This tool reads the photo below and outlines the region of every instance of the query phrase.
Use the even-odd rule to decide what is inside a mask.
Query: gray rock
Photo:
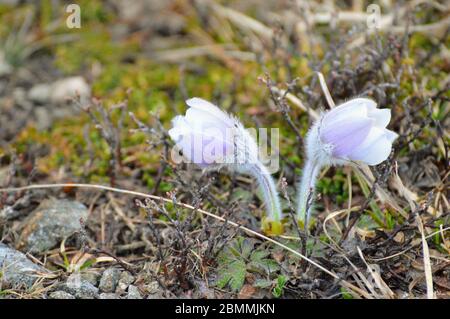
[[[121,272],[119,269],[111,268],[107,268],[104,272],[100,280],[99,288],[102,292],[106,292],[110,293],[114,292],[117,286],[118,282],[120,278]]]
[[[162,293],[164,292],[156,292],[158,293],[150,294],[147,296],[147,299],[151,300],[152,299],[164,299],[168,298]]]
[[[90,87],[82,76],[75,76],[59,80],[52,83],[41,83],[34,86],[28,91],[27,98],[35,103],[44,104],[50,103],[54,105],[64,105],[67,101],[76,96],[79,95],[82,103],[86,103],[90,96]]]
[[[4,184],[7,182],[5,182],[10,175],[11,174],[11,170],[10,167],[5,166],[5,167],[0,168],[0,187],[3,187],[8,186]]]
[[[132,274],[127,271],[123,271],[120,276],[120,278],[116,289],[116,293],[122,294],[125,293],[125,292],[129,286],[129,285],[133,283],[135,279]]]
[[[0,243],[0,269],[1,273],[0,280],[3,286],[6,286],[14,288],[23,287],[29,288],[33,285],[40,274],[48,273],[48,271],[44,268],[35,264],[22,253],[5,245]]]
[[[74,299],[76,298],[72,295],[64,291],[55,291],[51,293],[50,292],[49,297],[51,299]]]
[[[60,289],[74,296],[79,299],[93,299],[98,297],[98,289],[88,281],[82,278],[82,277],[79,273],[75,273],[70,275],[66,282],[61,285]]]
[[[12,206],[5,206],[4,208],[0,210],[0,220],[9,220],[15,218],[20,213],[15,210],[14,210]]]
[[[160,291],[161,291],[159,284],[157,281],[153,281],[149,283],[145,285],[144,284],[144,289],[147,293],[151,294],[155,294]]]
[[[100,274],[95,272],[82,272],[81,275],[82,279],[86,280],[92,284],[92,285],[97,286],[98,286],[99,281],[100,277]]]
[[[55,117],[55,116],[54,112],[50,112],[47,107],[41,106],[36,106],[34,110],[34,115],[36,119],[35,124],[37,129],[40,130],[44,130],[51,127],[53,121]]]
[[[51,90],[51,85],[49,84],[38,84],[34,86],[28,91],[28,98],[32,101],[37,103],[44,104],[48,102],[50,98]]]
[[[86,220],[88,216],[88,210],[83,204],[74,201],[50,199],[43,202],[24,222],[24,227],[22,233],[22,241],[28,251],[35,253],[41,253],[58,245],[62,239],[70,236],[81,229],[80,219]]]
[[[127,300],[128,299],[143,299],[141,294],[139,290],[136,286],[132,285],[131,284],[128,288]]]
[[[99,297],[99,299],[120,299],[120,297],[114,293],[101,293]]]
[[[20,3],[20,1],[18,0],[5,0],[1,1],[2,5],[15,6],[19,5]]]
[[[59,80],[53,83],[51,87],[50,102],[57,105],[60,104],[65,104],[69,100],[74,97],[78,95],[80,99],[83,104],[87,102],[90,96],[91,89],[83,77],[79,76],[75,76]]]

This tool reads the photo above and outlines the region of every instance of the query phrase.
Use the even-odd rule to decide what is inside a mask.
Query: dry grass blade
[[[333,220],[334,221],[336,217],[342,214],[346,213],[348,214],[353,211],[358,211],[360,208],[360,206],[356,206],[349,209],[345,209],[333,212],[329,214],[328,214],[323,223],[323,230],[328,239],[335,245],[337,249],[341,250],[341,249],[338,244],[329,234],[327,227],[327,222],[331,220]]]
[[[418,198],[418,195],[410,190],[406,187],[404,185],[401,179],[398,174],[397,167],[397,165],[395,165],[395,172],[393,177],[391,180],[391,186],[397,190],[399,194],[407,200],[412,212],[416,209],[416,202]]]
[[[424,263],[424,267],[426,283],[427,291],[427,298],[430,299],[435,299],[434,291],[433,286],[433,282],[431,264],[430,257],[429,248],[425,237],[424,228],[422,221],[419,215],[417,215],[416,218],[417,225],[421,234],[422,240],[423,255]]]
[[[130,229],[130,230],[134,232],[136,229],[135,225],[132,222],[126,215],[117,203],[113,196],[112,195],[108,195],[108,197],[114,210],[124,222]]]
[[[379,270],[378,270],[367,263],[359,246],[357,248],[359,256],[363,261],[366,266],[368,271],[373,279],[374,283],[376,284],[378,289],[383,293],[383,297],[386,299],[390,299],[395,297],[395,295],[393,292],[383,280],[381,277]]]
[[[227,8],[215,3],[211,4],[211,6],[214,11],[221,16],[227,18],[237,26],[244,30],[251,31],[266,39],[267,40],[271,40],[273,36],[273,30],[265,25],[259,21],[252,18],[242,13],[237,11],[230,8]]]
[[[271,90],[280,97],[284,96],[289,101],[297,107],[307,113],[311,116],[313,120],[317,120],[319,117],[319,113],[316,111],[310,108],[306,107],[300,99],[291,93],[286,93],[286,90],[280,89],[275,86],[271,86]],[[267,84],[267,80],[262,78],[261,81],[265,84]]]
[[[397,202],[394,197],[389,195],[386,190],[383,189],[380,185],[376,185],[376,191],[375,193],[377,197],[382,203],[386,203],[393,207],[395,210],[405,218],[408,218],[408,215],[401,207]],[[368,185],[370,189],[375,181],[375,177],[367,164],[362,164],[357,167],[352,167],[355,172],[365,181],[367,185]]]
[[[159,61],[169,62],[173,62],[178,63],[183,60],[187,60],[195,57],[204,56],[216,56],[215,52],[218,50],[223,50],[229,56],[236,59],[243,61],[255,61],[255,54],[251,52],[240,51],[236,49],[233,45],[217,45],[208,45],[192,47],[181,48],[158,51],[151,55],[152,58]]]
[[[322,73],[320,72],[316,72],[318,76],[321,87],[324,95],[330,108],[334,108],[335,106],[335,104],[333,100],[329,90],[326,83],[325,79]]]
[[[375,261],[381,261],[397,257],[401,255],[402,255],[416,246],[422,242],[420,241],[419,243],[411,245],[410,247],[392,255],[380,258],[370,258],[370,260]],[[441,236],[444,236],[443,233],[449,230],[450,230],[450,227],[446,227],[432,233],[426,236],[425,239],[428,239],[434,236],[439,233],[443,235]]]

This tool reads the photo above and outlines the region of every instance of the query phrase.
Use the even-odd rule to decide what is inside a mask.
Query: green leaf
[[[345,288],[341,287],[341,291],[343,299],[354,299],[352,294],[348,292]]]
[[[275,260],[267,258],[265,258],[269,255],[269,251],[257,250],[252,253],[251,257],[251,261],[249,265],[253,270],[258,271],[260,270],[266,272],[271,273],[279,270],[280,268],[278,264]]]
[[[254,252],[253,252],[251,256],[251,260],[254,261],[259,261],[263,259],[269,255],[269,252],[267,251],[262,250],[258,250]]]
[[[93,265],[96,261],[96,259],[94,258],[92,259],[90,259],[85,262],[81,265],[80,270],[84,270],[87,269]]]
[[[218,269],[219,277],[217,284],[218,288],[223,288],[228,285],[233,291],[239,291],[244,284],[247,271],[247,261],[253,249],[254,245],[250,240],[239,236],[231,245],[226,247],[218,256],[218,261],[219,265]]]
[[[278,275],[276,286],[273,288],[272,293],[274,297],[278,298],[282,296],[284,287],[287,281],[286,277],[282,275],[280,275],[279,277]]]
[[[239,237],[235,240],[221,252],[218,257],[218,271],[219,277],[216,284],[219,288],[223,288],[228,285],[232,290],[239,291],[244,284],[247,271],[253,271],[266,274],[276,272],[281,268],[275,260],[268,258],[270,252],[267,250],[254,250],[254,241],[241,237]],[[266,286],[271,286],[274,282],[269,281]]]
[[[233,243],[233,244],[229,246],[226,250],[226,252],[230,253],[236,257],[239,257],[244,259],[248,259],[249,256],[254,247],[254,245],[250,240],[243,237],[238,237]]]
[[[244,285],[246,273],[247,271],[245,262],[242,260],[235,260],[227,265],[226,265],[219,268],[219,278],[216,285],[220,288],[224,288],[228,284],[233,291],[239,291],[242,287]]]
[[[260,288],[267,288],[273,285],[274,282],[272,280],[262,279],[257,279],[254,284],[255,287]]]

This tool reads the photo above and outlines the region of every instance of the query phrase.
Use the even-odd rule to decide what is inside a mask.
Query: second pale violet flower
[[[375,102],[369,99],[363,98],[356,98],[340,105],[324,114],[313,129],[317,130],[316,137],[318,146],[322,149],[322,154],[309,154],[318,157],[331,164],[342,164],[348,161],[360,161],[370,165],[376,165],[387,159],[391,151],[393,141],[397,138],[397,134],[387,129],[386,128],[390,121],[391,115],[390,109],[378,109]],[[321,149],[314,149],[309,151],[321,152]]]
[[[355,98],[340,105],[324,114],[317,120],[308,133],[306,141],[306,162],[301,179],[298,200],[298,219],[306,223],[311,210],[311,204],[317,176],[323,166],[328,165],[341,165],[357,163],[364,163],[370,165],[376,165],[386,160],[391,151],[393,141],[397,138],[397,134],[386,128],[391,118],[391,113],[389,109],[378,109],[374,101],[364,98]]]

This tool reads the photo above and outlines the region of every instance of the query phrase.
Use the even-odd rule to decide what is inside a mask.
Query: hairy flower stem
[[[315,192],[315,186],[317,178],[322,166],[317,160],[307,159],[303,172],[300,184],[297,203],[298,203],[297,213],[297,217],[299,221],[303,222],[305,229],[308,229],[309,219],[313,209],[313,203]]]
[[[280,222],[282,214],[281,211],[281,207],[275,183],[266,167],[260,163],[250,166],[249,173],[256,178],[260,188],[262,191],[263,199],[265,203],[267,211],[267,216],[270,220]]]

